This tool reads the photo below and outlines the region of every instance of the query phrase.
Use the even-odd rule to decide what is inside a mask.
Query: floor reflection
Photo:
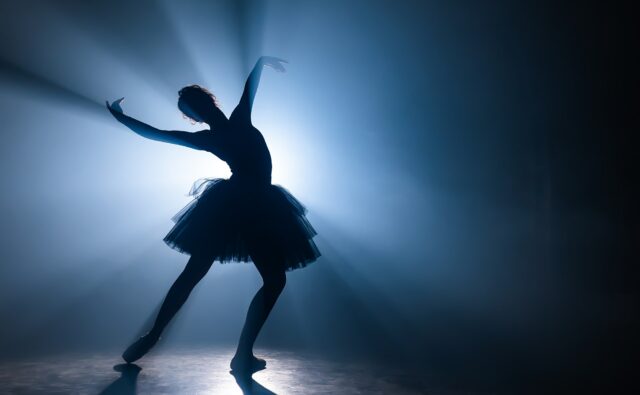
[[[420,376],[359,364],[342,363],[313,356],[304,356],[297,353],[265,350],[256,350],[257,354],[268,361],[267,369],[256,373],[251,377],[238,377],[230,374],[229,363],[234,349],[164,350],[152,354],[135,364],[121,364],[113,366],[119,359],[119,353],[57,356],[26,361],[0,362],[0,393],[85,394],[119,395],[136,394],[177,394],[186,393],[235,395],[308,394],[387,394],[406,395],[427,393],[426,384]],[[449,394],[445,391],[438,390],[434,393]]]

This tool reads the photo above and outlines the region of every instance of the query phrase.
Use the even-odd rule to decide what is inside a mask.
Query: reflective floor
[[[254,374],[253,378],[237,379],[229,373],[228,364],[232,355],[232,349],[163,350],[141,360],[138,365],[123,365],[116,354],[76,355],[59,356],[18,362],[0,362],[0,393],[35,394],[246,394],[390,394],[398,395],[419,394],[453,394],[457,393],[427,387],[425,380],[420,374],[411,374],[386,368],[367,366],[362,363],[347,363],[288,352],[258,350],[257,354],[268,361],[267,369]]]

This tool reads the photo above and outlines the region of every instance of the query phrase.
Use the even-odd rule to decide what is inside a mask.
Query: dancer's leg
[[[252,361],[256,361],[253,356],[253,346],[258,335],[261,329],[274,306],[286,283],[286,275],[284,270],[278,262],[271,259],[256,256],[252,256],[255,265],[260,273],[263,280],[263,285],[253,298],[247,313],[246,320],[240,338],[237,350],[232,363],[232,369],[241,368],[251,368]]]
[[[165,328],[186,301],[191,292],[198,283],[206,274],[210,268],[213,262],[212,260],[201,256],[192,256],[188,262],[185,268],[172,285],[167,294],[159,311],[153,326],[149,333],[155,336],[160,336]]]
[[[164,300],[151,330],[145,335],[132,344],[123,354],[123,358],[128,362],[132,362],[140,358],[150,350],[155,344],[168,324],[185,302],[193,289],[202,278],[206,275],[214,260],[201,256],[193,255],[189,260],[185,268],[175,281],[169,290]]]

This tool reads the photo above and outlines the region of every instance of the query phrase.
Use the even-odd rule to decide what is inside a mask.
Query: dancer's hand
[[[272,68],[278,72],[285,72],[286,70],[283,65],[283,63],[289,63],[285,60],[280,58],[267,56],[261,56],[261,61],[264,66],[268,66]]]
[[[124,97],[123,97],[119,99],[110,104],[107,100],[106,105],[109,110],[113,115],[117,117],[118,114],[123,114],[123,110],[120,104],[124,99]]]

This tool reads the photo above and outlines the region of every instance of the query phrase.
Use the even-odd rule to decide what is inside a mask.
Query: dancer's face
[[[186,116],[197,122],[204,122],[208,120],[214,118],[210,115],[217,109],[211,100],[204,99],[204,100],[192,98],[185,98],[181,97],[178,102],[178,107],[182,112]]]

